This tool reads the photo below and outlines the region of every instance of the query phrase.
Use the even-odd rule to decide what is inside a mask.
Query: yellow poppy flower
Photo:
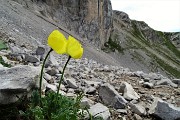
[[[55,31],[51,31],[53,32],[49,35],[48,40],[48,44],[55,52],[59,54],[63,54],[66,53],[66,49],[67,41],[65,37],[62,33],[57,30],[53,30]]]
[[[70,36],[68,38],[67,45],[67,49],[66,53],[70,55],[72,58],[77,59],[81,58],[83,54],[83,49],[80,43],[79,44],[79,40],[78,42],[74,37]]]

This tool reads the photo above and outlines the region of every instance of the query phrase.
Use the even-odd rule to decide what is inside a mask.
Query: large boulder
[[[150,108],[149,113],[160,118],[164,120],[179,120],[180,118],[180,107],[174,107],[173,105],[166,102],[165,102],[159,98],[155,98],[154,102],[153,103]]]
[[[99,95],[103,102],[107,105],[109,105],[113,107],[118,109],[125,108],[126,106],[127,101],[120,95],[119,94],[114,88],[113,86],[108,83],[104,83],[106,84],[101,85],[99,89]]]
[[[40,68],[38,67],[33,67],[25,65],[21,65],[10,68],[1,68],[0,71],[0,104],[8,104],[16,102],[22,96],[27,94],[37,85],[38,81],[38,76],[40,72]]]

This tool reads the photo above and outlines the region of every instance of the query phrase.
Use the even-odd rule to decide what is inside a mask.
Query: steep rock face
[[[115,52],[115,57],[120,56],[117,58],[123,65],[124,66],[130,68],[134,70],[142,70],[148,72],[159,72],[162,74],[171,75],[179,78],[180,76],[180,63],[180,52],[179,50],[180,32],[173,32],[175,33],[157,31],[148,26],[145,22],[132,20],[129,17],[126,13],[119,11],[113,11],[113,31],[109,40],[105,45],[106,48],[104,50],[107,52]]]
[[[33,1],[25,0],[14,0],[26,7],[45,16],[61,25],[71,31],[75,32],[75,34],[78,34],[81,38],[86,39],[91,42],[95,44],[94,45],[98,46],[102,46],[108,40],[112,26],[112,8],[110,0],[58,0],[50,0],[52,1],[46,0],[31,0]]]

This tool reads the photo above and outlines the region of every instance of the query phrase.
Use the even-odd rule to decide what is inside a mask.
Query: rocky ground
[[[60,94],[65,95],[69,97],[75,97],[79,91],[84,91],[84,97],[82,100],[82,104],[88,107],[91,114],[95,116],[102,116],[104,120],[110,120],[108,119],[117,120],[121,119],[126,120],[141,120],[143,119],[148,120],[157,119],[172,120],[176,120],[180,119],[180,79],[170,79],[162,76],[162,75],[154,73],[150,73],[148,74],[141,71],[131,71],[127,68],[102,64],[95,61],[85,58],[81,58],[83,59],[77,60],[71,59],[66,69],[63,83],[61,87]],[[12,68],[6,68],[1,65],[0,68],[0,79],[1,83],[2,83],[0,87],[1,103],[6,104],[17,101],[16,95],[18,94],[20,96],[25,91],[29,91],[32,87],[33,82],[32,81],[39,73],[34,71],[40,71],[41,64],[44,57],[45,52],[47,51],[47,47],[43,46],[39,46],[38,48],[33,51],[20,47],[10,45],[10,50],[4,50],[0,52],[0,54],[6,63],[12,64]],[[43,87],[44,85],[44,91],[51,90],[56,92],[59,79],[61,75],[60,71],[62,71],[63,66],[67,60],[67,56],[63,55],[58,55],[54,53],[50,56],[46,66],[44,76]],[[23,78],[24,82],[18,80]],[[10,98],[8,102],[6,98]],[[10,94],[4,94],[6,93],[12,93]]]

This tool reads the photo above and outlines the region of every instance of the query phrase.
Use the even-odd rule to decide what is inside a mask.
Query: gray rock
[[[180,107],[174,107],[173,105],[163,101],[164,100],[158,99],[160,98],[155,98],[155,99],[153,103],[150,107],[150,110],[148,111],[150,115],[151,114],[157,116],[160,118],[164,120],[179,120],[180,118]]]
[[[93,94],[96,93],[96,88],[92,87],[87,87],[89,88],[85,89],[85,93],[89,94]]]
[[[143,71],[136,71],[134,74],[139,77],[142,77],[144,73]]]
[[[125,109],[117,109],[116,111],[120,113],[127,114],[127,110]]]
[[[172,82],[180,86],[180,79],[173,79]]]
[[[170,79],[166,78],[162,79],[160,81],[156,82],[156,85],[169,85],[173,87],[178,87],[177,84],[173,83]]]
[[[27,54],[24,54],[25,56],[24,62],[25,61],[32,63],[40,62],[40,61],[36,56]]]
[[[74,88],[74,89],[78,88],[78,84],[77,86],[76,81],[74,78],[69,78],[71,79],[67,79],[66,81],[68,85],[70,88]]]
[[[50,81],[52,78],[49,74],[45,73],[44,74],[44,78],[46,81]]]
[[[40,72],[40,68],[38,67],[23,66],[19,65],[21,66],[17,66],[10,68],[6,68],[0,69],[0,104],[7,104],[16,102],[19,99],[15,96],[18,95],[20,97],[25,94],[26,94],[37,85],[39,79],[36,79]]]
[[[143,87],[148,88],[153,88],[154,87],[153,83],[145,82],[143,83]]]
[[[45,86],[55,92],[57,92],[57,87],[58,86],[54,85],[47,83],[47,86]]]
[[[149,78],[153,80],[160,80],[161,79],[161,75],[159,75],[155,73],[152,73],[152,72],[148,74]]]
[[[36,49],[36,55],[44,55],[45,53],[45,47],[41,46],[37,46],[39,47]]]
[[[118,109],[125,108],[126,106],[127,101],[120,95],[119,94],[114,88],[114,87],[109,84],[110,83],[107,83],[103,84],[100,86],[98,92],[99,90],[99,95],[103,102],[107,105],[109,105],[113,107]]]
[[[84,80],[84,81],[87,85],[88,86],[94,86],[96,88],[100,86],[101,82],[91,81]]]
[[[54,67],[52,68],[49,69],[49,71],[48,69],[46,73],[52,76],[54,76],[59,73],[58,69]]]
[[[124,92],[123,97],[128,100],[132,100],[135,99],[136,100],[140,98],[140,96],[135,92],[133,88],[129,83],[125,82],[124,81],[121,85],[122,88],[120,89],[124,89]]]
[[[81,107],[86,108],[90,109],[89,108],[94,104],[94,102],[86,97],[83,97],[81,100],[81,104],[80,102]]]
[[[102,104],[100,103],[98,103],[90,107],[89,112],[92,116],[97,117],[102,117],[103,119],[104,120],[110,120],[110,113],[108,108]]]
[[[10,44],[9,47],[9,48],[13,54],[17,54],[24,53],[24,51],[18,47],[14,45]]]
[[[129,104],[133,112],[139,115],[146,115],[146,111],[144,107],[142,105],[138,104],[135,104],[131,103]]]
[[[49,65],[55,66],[59,66],[59,64],[57,60],[56,59],[53,54],[50,54],[46,63],[46,66],[51,66]]]

